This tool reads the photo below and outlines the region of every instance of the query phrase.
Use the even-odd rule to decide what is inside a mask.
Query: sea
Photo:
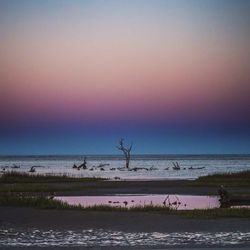
[[[250,170],[250,155],[236,155],[228,154],[226,155],[132,155],[130,163],[130,169],[137,168],[137,171],[130,171],[124,168],[125,166],[125,161],[123,155],[49,155],[43,156],[39,155],[25,156],[0,156],[0,169],[1,173],[8,171],[25,172],[29,173],[29,170],[34,166],[35,170],[35,174],[60,175],[66,175],[74,177],[98,177],[105,178],[109,180],[151,180],[174,179],[195,179],[201,176],[210,175],[216,173],[224,173],[237,172],[246,170]],[[74,164],[78,166],[83,163],[85,156],[87,163],[87,169],[80,169],[72,168]],[[177,161],[181,170],[176,170],[173,168]]]

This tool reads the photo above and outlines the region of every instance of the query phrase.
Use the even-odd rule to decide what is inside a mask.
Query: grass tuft
[[[191,184],[188,185],[195,186],[218,186],[222,185],[232,187],[249,187],[250,185],[250,172],[248,169],[247,171],[243,171],[235,173],[218,173],[206,176],[199,177],[199,178],[189,183]]]
[[[48,174],[40,174],[28,173],[22,172],[10,171],[2,174],[0,178],[0,183],[45,183],[72,182],[94,181],[104,180],[103,178],[89,177],[74,177],[64,174],[58,174],[54,175]]]

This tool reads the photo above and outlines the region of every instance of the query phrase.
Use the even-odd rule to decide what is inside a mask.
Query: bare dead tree
[[[119,144],[119,146],[117,146],[117,149],[122,151],[125,157],[126,164],[126,168],[129,169],[130,159],[131,158],[132,142],[129,147],[126,148],[124,145],[123,140],[124,142],[124,139],[120,139]]]

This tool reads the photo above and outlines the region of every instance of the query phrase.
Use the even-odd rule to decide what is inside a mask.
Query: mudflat
[[[60,184],[64,186],[61,188],[65,190],[55,192],[58,195],[103,195],[126,194],[172,194],[195,195],[218,195],[218,186],[207,186],[209,185],[198,186],[194,185],[192,180],[162,180],[160,181],[101,181],[91,182],[79,183],[78,189],[70,190],[70,183]],[[250,188],[246,189],[245,187],[230,187],[229,190],[234,193],[250,193]]]
[[[188,218],[178,215],[170,215],[157,213],[137,212],[108,212],[61,210],[44,210],[31,208],[9,207],[0,207],[0,228],[3,230],[15,230],[12,232],[18,232],[18,236],[36,244],[25,245],[15,244],[2,246],[2,249],[27,249],[31,250],[50,249],[100,249],[104,250],[109,249],[124,250],[141,249],[215,249],[224,249],[230,247],[231,243],[224,244],[220,239],[221,234],[232,242],[243,235],[248,235],[250,230],[250,220],[243,218],[228,218],[212,219]],[[248,238],[235,245],[236,249],[249,249],[249,243]],[[157,236],[162,237],[161,233],[168,242],[168,236],[172,240],[173,244],[155,243]],[[43,244],[37,235],[46,235],[50,241],[46,243],[43,237]],[[120,245],[114,241],[112,246],[112,237],[118,236],[117,240],[123,243]],[[68,245],[60,246],[62,241],[66,241]],[[70,241],[66,240],[71,236],[76,237]],[[51,244],[51,240],[56,242],[59,239],[59,243]],[[239,232],[231,237],[231,232]],[[99,237],[103,244],[99,245]],[[95,243],[88,239],[92,237]],[[133,243],[133,238],[135,238],[137,243]],[[38,237],[37,240],[29,237]],[[203,241],[197,243],[196,239]],[[216,242],[212,242],[214,236]],[[61,238],[64,234],[66,238]],[[188,237],[187,243],[184,241]],[[82,245],[79,245],[79,239]],[[128,235],[131,238],[127,239]],[[85,237],[88,242],[85,242]]]
[[[222,231],[220,232],[238,231],[245,232],[250,231],[250,219],[246,218],[221,218],[211,219],[189,218],[179,215],[170,215],[158,213],[138,212],[116,212],[94,211],[58,210],[12,207],[0,207],[0,228],[14,228],[18,229],[35,228],[46,230],[70,230],[79,231],[77,230],[99,229],[129,232],[215,232]]]

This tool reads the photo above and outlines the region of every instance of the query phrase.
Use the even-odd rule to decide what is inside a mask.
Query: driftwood
[[[187,168],[190,170],[196,170],[205,169],[205,167],[195,167],[197,168],[190,166],[192,167]]]
[[[78,167],[75,163],[72,168],[75,169],[79,168]]]
[[[134,167],[136,168],[129,169],[129,171],[133,171],[144,170],[148,171],[150,169],[143,167]]]
[[[181,169],[179,163],[177,161],[176,163],[174,162],[171,163],[175,166],[173,166],[173,170],[180,170]]]
[[[78,171],[81,167],[83,169],[87,169],[87,159],[88,158],[84,157],[84,162],[80,165],[78,167]]]
[[[159,170],[153,166],[152,166],[147,170],[153,171],[154,170]]]
[[[100,168],[102,168],[106,166],[109,166],[111,164],[107,163],[101,163],[97,166],[95,167]]]
[[[32,172],[36,172],[36,171],[35,167],[37,166],[32,166],[29,171],[29,172],[34,173]]]
[[[20,165],[14,165],[10,168],[16,169],[20,168]]]
[[[120,168],[116,168],[121,171],[127,171],[125,170],[129,171],[133,171],[144,170],[148,171],[159,170],[156,168],[152,167],[148,168],[144,167],[136,167],[127,169],[126,167],[122,167]],[[115,168],[111,168],[110,170],[117,170]]]
[[[117,168],[119,171],[126,171],[128,169],[125,167],[121,167]]]
[[[81,168],[85,170],[86,168],[87,170],[87,159],[88,158],[84,157],[84,162],[78,166],[75,164],[71,167],[74,169],[80,170]]]

